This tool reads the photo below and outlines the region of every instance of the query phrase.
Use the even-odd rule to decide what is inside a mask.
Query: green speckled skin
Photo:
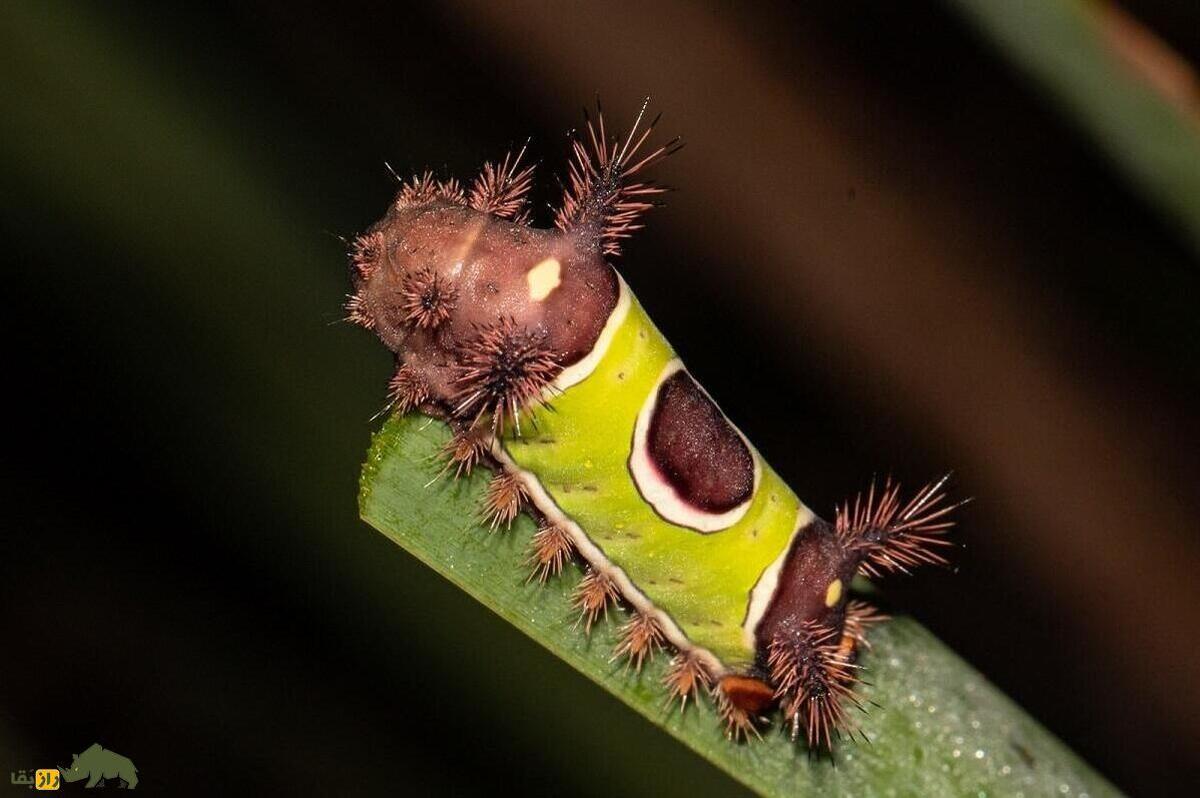
[[[664,368],[676,355],[633,296],[628,313],[594,373],[553,400],[553,410],[542,408],[535,412],[536,429],[525,428],[525,437],[507,439],[503,446],[518,465],[536,475],[553,499],[659,608],[667,612],[695,645],[705,647],[731,667],[751,663],[755,654],[743,631],[751,591],[764,570],[782,554],[798,523],[811,515],[780,477],[753,451],[762,471],[760,485],[744,518],[729,528],[706,534],[665,521],[640,494],[627,467],[637,415]]]

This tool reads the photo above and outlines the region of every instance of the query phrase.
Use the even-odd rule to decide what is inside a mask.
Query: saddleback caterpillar
[[[642,127],[642,115],[625,136],[610,137],[600,114],[576,138],[553,230],[531,227],[526,203],[534,172],[520,153],[486,166],[469,187],[425,173],[403,184],[386,215],[352,243],[349,319],[373,331],[396,356],[388,399],[397,412],[418,411],[449,422],[455,434],[446,449],[443,473],[458,477],[482,466],[494,471],[481,512],[491,530],[506,529],[520,512],[530,512],[539,525],[530,554],[531,579],[546,581],[575,561],[587,572],[574,595],[583,634],[615,603],[630,611],[616,653],[636,667],[660,652],[672,657],[665,690],[684,706],[702,690],[711,692],[732,738],[746,737],[778,709],[794,738],[802,733],[811,749],[828,748],[841,733],[855,733],[857,654],[866,643],[867,628],[885,617],[848,593],[852,578],[945,563],[950,506],[938,481],[905,500],[890,480],[837,509],[833,523],[818,518],[803,504],[694,380],[610,263],[665,189],[645,178],[646,171],[679,148],[678,140],[649,147],[654,122]]]

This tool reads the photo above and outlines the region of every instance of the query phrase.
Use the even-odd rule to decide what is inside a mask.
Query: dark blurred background
[[[598,92],[615,124],[627,124],[646,93],[665,114],[660,130],[690,142],[659,174],[677,189],[622,258],[624,275],[700,379],[810,506],[824,514],[878,471],[914,482],[953,467],[959,490],[976,498],[964,516],[957,570],[888,583],[893,597],[1116,783],[1135,795],[1191,794],[1200,761],[1198,421],[1200,264],[1194,244],[1136,193],[1078,123],[951,10],[936,2],[496,4],[469,0],[415,6],[351,0],[311,11],[290,3],[4,3],[0,16],[0,232],[5,247],[8,431],[5,435],[0,611],[0,772],[61,761],[96,740],[133,758],[151,792],[493,793],[499,788],[572,795],[734,795],[741,789],[356,520],[356,479],[391,362],[369,335],[338,322],[346,286],[343,241],[378,218],[396,187],[383,162],[404,174],[427,167],[463,177],[528,137],[541,169],[539,207],[552,200],[569,130]],[[1200,60],[1200,9],[1150,0],[1125,5],[1185,59]]]

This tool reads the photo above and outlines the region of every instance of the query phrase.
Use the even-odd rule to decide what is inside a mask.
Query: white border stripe
[[[708,393],[689,373],[689,378],[709,400],[743,442],[751,456],[754,471],[750,496],[742,503],[723,513],[711,513],[691,506],[662,475],[650,456],[647,441],[650,424],[659,400],[659,390],[665,381],[679,371],[686,371],[681,360],[675,357],[666,365],[644,401],[636,421],[632,448],[628,464],[634,483],[644,500],[664,519],[670,523],[686,527],[705,534],[727,529],[742,520],[755,500],[761,484],[762,468],[759,456],[742,433],[727,417]]]
[[[798,535],[811,521],[814,515],[802,503],[797,511],[797,517],[794,530],[780,555],[763,571],[751,592],[746,618],[743,624],[743,639],[751,649],[756,650],[756,628],[774,599],[777,590],[780,573]]]
[[[580,526],[560,509],[534,474],[519,467],[498,442],[493,441],[492,454],[507,471],[521,479],[534,505],[551,523],[559,525],[566,531],[580,556],[589,565],[612,580],[626,602],[636,610],[655,619],[668,642],[682,653],[694,654],[706,668],[711,676],[716,680],[729,671],[722,661],[710,651],[693,644],[669,614],[659,608],[639,590],[623,570],[608,559],[604,553],[588,536]]]
[[[617,303],[606,322],[591,351],[576,363],[563,369],[545,393],[548,400],[588,377],[594,371],[609,348],[618,330],[626,319],[632,303],[630,290],[618,273],[618,298]]]

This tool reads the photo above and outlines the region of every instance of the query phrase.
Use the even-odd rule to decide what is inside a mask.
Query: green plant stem
[[[570,566],[561,577],[543,585],[528,580],[528,545],[535,525],[523,515],[510,531],[489,532],[476,522],[478,502],[487,478],[481,472],[457,481],[439,474],[438,450],[450,435],[445,425],[421,416],[391,417],[375,437],[361,478],[360,507],[363,519],[658,726],[749,787],[765,795],[1060,796],[1116,796],[1116,790],[986,680],[910,618],[898,618],[873,629],[862,696],[869,713],[860,717],[861,728],[871,743],[843,741],[831,758],[811,756],[801,743],[793,743],[777,725],[764,730],[762,739],[742,744],[729,743],[707,698],[683,712],[669,706],[661,682],[668,659],[660,654],[639,674],[610,659],[623,610],[617,610],[585,636],[568,598],[581,573]]]

